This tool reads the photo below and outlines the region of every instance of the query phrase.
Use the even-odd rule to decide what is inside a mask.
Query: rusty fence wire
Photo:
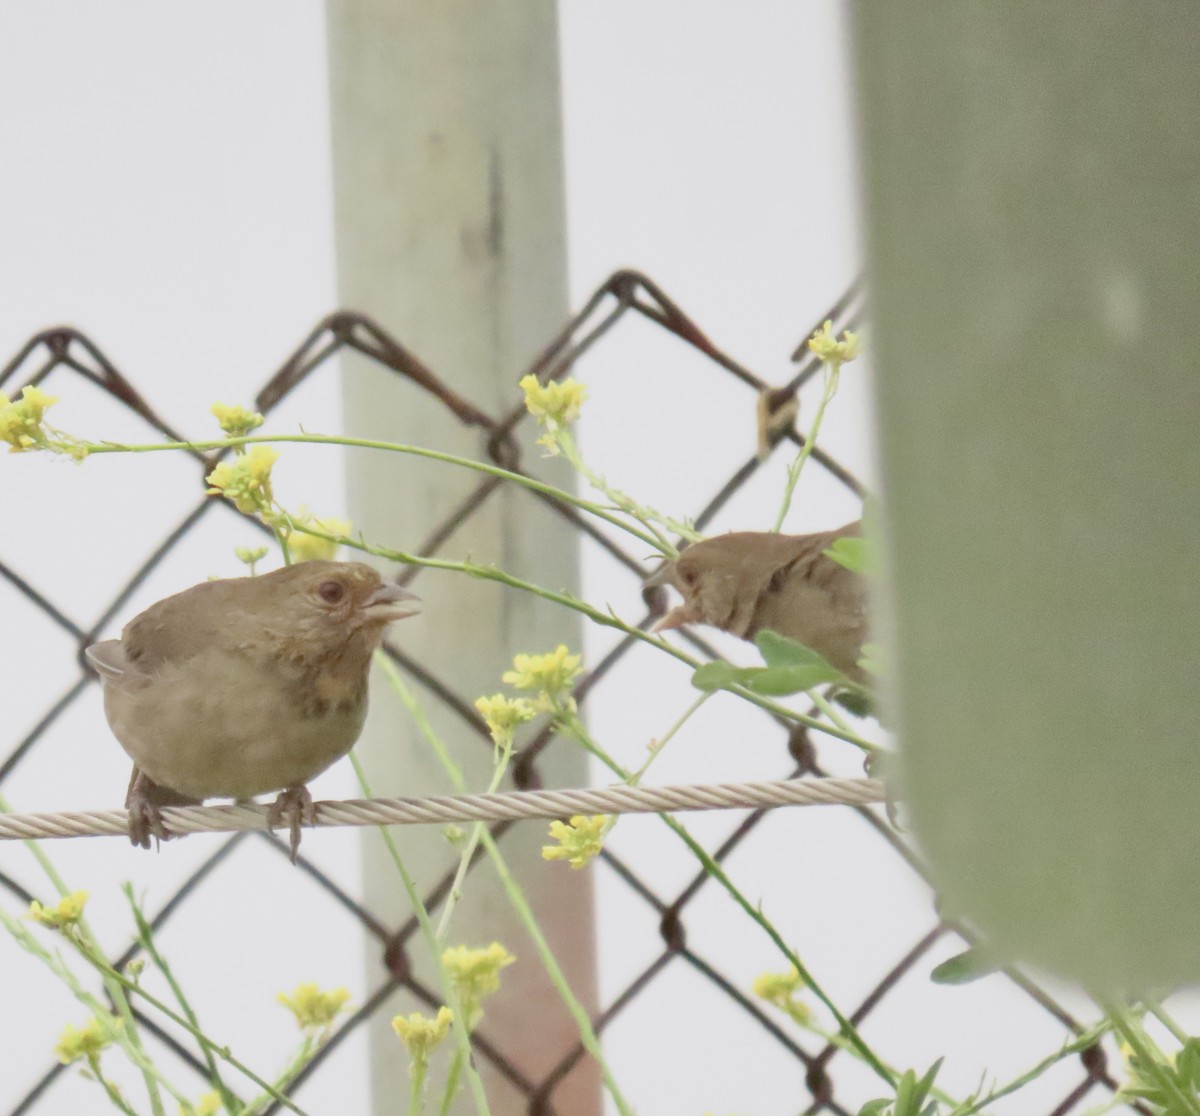
[[[770,385],[709,341],[699,327],[649,278],[624,270],[604,282],[526,369],[513,372],[513,383],[529,371],[545,379],[565,377],[575,362],[633,318],[640,318],[689,346],[723,373],[744,385],[760,416],[760,453],[729,463],[727,478],[694,517],[701,531],[762,466],[770,451],[782,443],[804,445],[794,421],[797,392],[821,367],[801,343],[794,355],[795,375],[783,386]],[[602,1007],[593,1023],[600,1034],[675,962],[683,962],[796,1061],[798,1084],[794,1110],[848,1116],[853,1110],[837,1089],[838,1068],[850,1059],[834,1042],[804,1045],[711,960],[690,947],[686,924],[695,899],[712,881],[701,869],[679,890],[662,895],[639,875],[639,865],[606,850],[602,856],[610,870],[653,912],[661,940],[653,960]],[[478,428],[487,457],[510,471],[523,471],[517,428],[528,419],[522,405],[494,418],[447,385],[415,355],[363,314],[339,311],[321,320],[256,395],[256,408],[267,415],[311,376],[332,375],[337,354],[353,351],[433,396],[467,426]],[[0,788],[50,729],[96,681],[84,665],[82,650],[124,609],[139,586],[220,502],[198,493],[195,503],[111,596],[98,616],[84,620],[56,603],[55,585],[35,570],[15,568],[0,548],[0,578],[73,642],[76,662],[63,668],[63,689],[23,738],[0,746]],[[0,371],[0,388],[11,396],[27,385],[76,375],[92,383],[167,439],[186,440],[157,414],[140,391],[88,337],[70,328],[54,328],[33,336]],[[435,991],[416,980],[406,952],[418,928],[415,915],[395,925],[384,924],[358,899],[301,854],[300,867],[379,944],[378,984],[305,1068],[293,1087],[322,1070],[332,1053],[402,988],[432,1007],[439,1002]],[[503,1039],[474,1034],[474,1050],[527,1098],[530,1114],[556,1113],[556,1089],[586,1052],[577,1043],[549,1073],[534,1081],[505,1054]],[[860,1026],[950,929],[930,913],[928,933],[895,949],[899,959],[847,1014]],[[1077,1057],[1078,1075],[1051,1114],[1082,1113],[1084,1105],[1108,1100],[1119,1085],[1098,1042]],[[458,716],[464,730],[490,749],[490,737],[469,700],[455,691],[452,679],[437,677],[390,642],[385,649],[401,670]],[[262,832],[231,836],[188,877],[152,919],[155,930],[181,915],[202,882],[223,867],[243,842],[262,840],[279,849],[279,840]],[[441,554],[459,529],[507,480],[488,476],[475,486],[415,550],[424,556]],[[806,729],[780,721],[778,732],[787,757],[778,777],[817,777],[826,772]],[[651,572],[642,561],[573,509],[537,495],[639,579]],[[10,1115],[56,1112],[53,1086],[66,1069],[48,1058],[44,1072]],[[554,739],[549,728],[517,755],[513,778],[519,789],[539,788],[538,759]],[[1083,1026],[1047,992],[1016,974],[1010,978],[1038,1010],[1048,1013],[1069,1033]],[[626,636],[579,681],[575,696],[582,706],[596,683],[621,662],[635,641]],[[922,870],[900,834],[875,811],[864,807],[857,812],[915,873]],[[855,284],[825,314],[839,331],[858,325],[863,297]],[[206,1074],[200,1054],[139,1012],[138,1021],[200,1074]],[[766,811],[753,811],[710,854],[720,864],[758,828]],[[860,494],[859,481],[818,446],[811,458],[847,489]],[[423,896],[431,911],[445,899],[453,881],[449,872]],[[645,626],[665,608],[661,590],[646,590]],[[33,898],[14,878],[0,871],[0,885],[22,904]],[[683,634],[703,655],[716,655],[700,631]],[[136,942],[112,961],[119,968],[140,955]],[[193,451],[203,477],[218,457]],[[512,823],[499,823],[491,831],[500,840]],[[409,582],[421,572],[415,566],[405,573]]]

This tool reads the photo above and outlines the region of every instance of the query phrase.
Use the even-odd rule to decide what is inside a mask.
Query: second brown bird
[[[824,552],[839,538],[861,536],[861,522],[857,521],[831,531],[801,535],[760,532],[734,532],[693,543],[655,575],[646,584],[671,584],[683,595],[684,603],[670,610],[656,626],[656,630],[674,629],[692,623],[711,624],[745,640],[752,640],[759,631],[771,630],[804,644],[857,682],[867,681],[858,663],[867,634],[867,589],[864,577],[829,558]]]

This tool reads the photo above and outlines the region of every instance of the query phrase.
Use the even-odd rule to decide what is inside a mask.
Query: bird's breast
[[[134,761],[152,780],[188,796],[244,798],[306,783],[350,750],[360,734],[367,710],[365,671],[358,685],[328,681],[276,661],[220,652],[205,652],[180,665],[168,665],[152,675],[136,691],[105,687],[105,710],[114,733]]]

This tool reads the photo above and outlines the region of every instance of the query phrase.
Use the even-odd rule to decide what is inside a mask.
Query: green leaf
[[[884,1116],[888,1107],[891,1103],[890,1098],[882,1098],[869,1101],[860,1108],[858,1116]]]
[[[693,686],[705,692],[711,692],[726,688],[736,683],[739,669],[732,664],[724,661],[714,661],[703,665],[696,670],[691,679]]]
[[[872,698],[867,694],[857,690],[839,690],[831,695],[831,700],[844,708],[854,716],[863,718],[874,715],[874,708]]]
[[[869,543],[865,537],[844,537],[835,540],[823,553],[833,561],[856,573],[865,574],[873,573],[875,564]]]
[[[895,1101],[895,1116],[917,1116],[913,1103],[916,1086],[916,1076],[912,1070],[906,1070],[898,1083]]]
[[[880,643],[867,642],[862,645],[862,653],[857,665],[867,672],[878,677],[888,677],[891,673],[891,662],[886,650]]]
[[[817,653],[796,640],[790,638],[768,629],[764,629],[755,636],[755,644],[768,667],[820,667],[832,675],[832,679],[841,678],[841,673]]]
[[[1181,1081],[1193,1090],[1200,1089],[1200,1039],[1193,1037],[1188,1039],[1176,1057],[1175,1066]]]
[[[917,1084],[918,1096],[918,1101],[925,1100],[944,1061],[944,1057],[936,1060],[926,1073]]]
[[[952,957],[938,965],[931,971],[930,978],[935,983],[946,985],[959,985],[973,982],[996,971],[999,967],[995,962],[981,954],[979,950],[971,948]]]

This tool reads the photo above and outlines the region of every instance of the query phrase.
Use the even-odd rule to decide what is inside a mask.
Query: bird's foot
[[[126,804],[128,815],[128,827],[131,843],[135,846],[149,849],[152,836],[157,849],[158,842],[170,839],[173,835],[167,828],[161,812],[162,806],[199,805],[200,800],[186,796],[154,782],[140,770],[135,768],[127,791]]]
[[[287,788],[280,793],[268,811],[268,824],[272,829],[288,822],[290,837],[290,856],[292,863],[296,863],[298,850],[301,838],[301,826],[305,824],[312,826],[316,824],[316,812],[310,792],[305,786]]]

